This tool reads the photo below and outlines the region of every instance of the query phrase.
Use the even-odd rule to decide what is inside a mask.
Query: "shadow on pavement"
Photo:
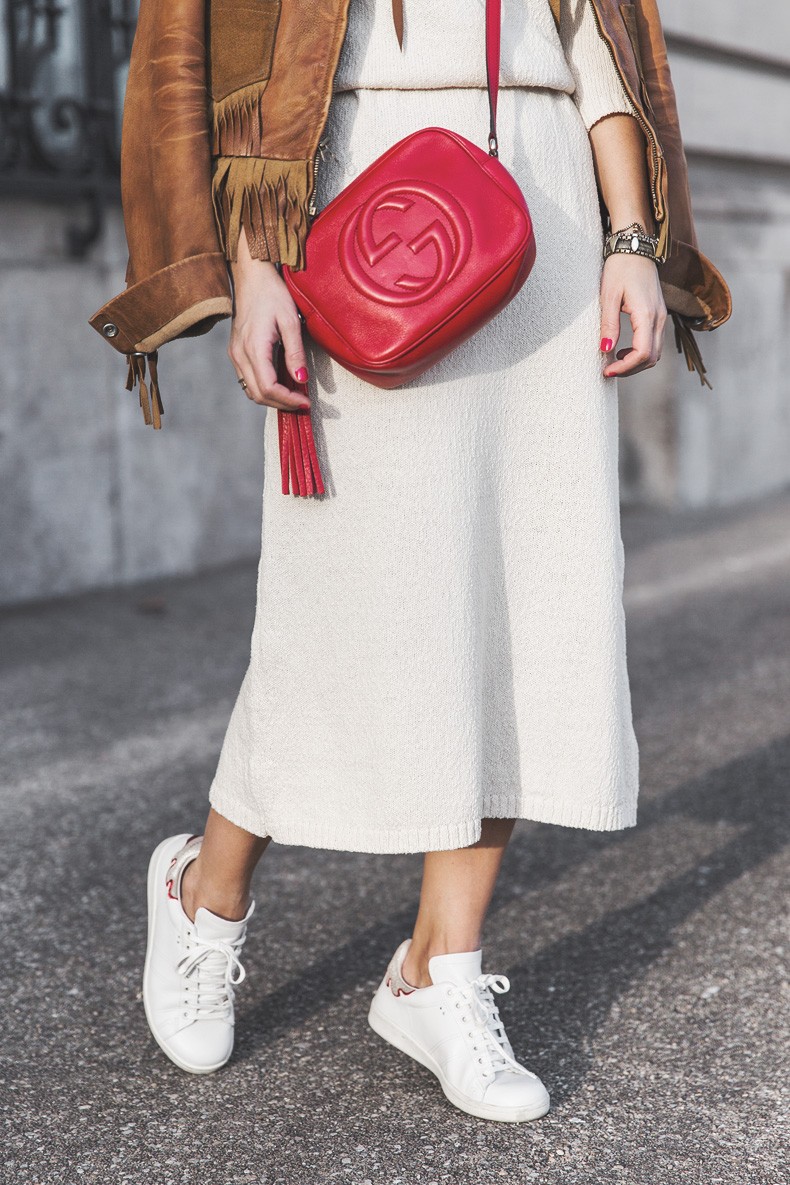
[[[734,881],[780,851],[790,839],[790,821],[787,810],[787,787],[790,782],[790,736],[681,786],[661,801],[650,803],[641,813],[642,828],[674,815],[686,816],[712,826],[721,821],[740,827],[737,835],[705,860],[710,869],[702,883],[696,867],[666,882],[648,897],[628,908],[609,912],[580,933],[572,934],[541,951],[535,958],[510,968],[508,974],[521,977],[540,998],[552,985],[557,1027],[551,1036],[552,1054],[563,1066],[563,1085],[552,1093],[555,1104],[574,1096],[583,1081],[589,1064],[591,1042],[618,999],[673,945],[673,936],[678,927]],[[508,1025],[520,1046],[527,1048],[546,1043],[546,1034],[534,1031],[527,1010]]]
[[[610,911],[593,924],[542,949],[535,957],[512,965],[506,971],[536,1001],[552,1000],[550,1032],[546,1032],[546,1008],[507,1009],[508,1029],[517,1051],[551,1047],[551,1064],[545,1067],[547,1081],[554,1079],[553,1100],[556,1105],[574,1096],[585,1079],[596,1031],[604,1024],[613,1006],[671,945],[677,928],[735,880],[781,850],[790,837],[786,800],[790,774],[790,735],[681,786],[661,800],[648,801],[640,809],[639,829],[643,831],[678,815],[710,825],[723,822],[739,828],[738,834],[706,858],[710,870],[701,884],[696,866],[667,882],[643,900],[622,910]],[[396,944],[411,931],[415,911],[410,905],[374,923],[260,1000],[247,1017],[235,1058],[259,1058],[274,1039],[307,1024],[311,1018],[350,993],[370,983],[372,968],[383,970]],[[548,829],[515,836],[489,919],[528,890],[546,889],[603,848],[628,843],[633,830],[597,835],[565,828],[552,828],[552,843],[545,844]],[[525,1057],[538,1072],[545,1072],[535,1058]],[[654,855],[661,859],[660,843]]]

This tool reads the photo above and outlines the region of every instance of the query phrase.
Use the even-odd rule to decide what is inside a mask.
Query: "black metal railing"
[[[90,215],[87,227],[70,229],[69,246],[73,254],[81,255],[100,231],[103,205],[118,195],[120,121],[128,59],[134,31],[138,0],[0,0],[0,195],[27,195],[58,200],[85,199]]]

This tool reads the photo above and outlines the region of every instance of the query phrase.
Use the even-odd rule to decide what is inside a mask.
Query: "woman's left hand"
[[[616,352],[616,361],[607,362],[603,372],[605,377],[624,377],[654,367],[661,356],[667,312],[660,285],[657,266],[651,259],[633,254],[616,253],[609,256],[604,263],[601,290],[602,321],[601,326],[601,352],[606,353],[615,352],[620,333],[620,312],[625,312],[630,317],[633,333],[633,345]]]

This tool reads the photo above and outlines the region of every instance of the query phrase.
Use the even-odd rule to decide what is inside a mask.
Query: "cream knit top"
[[[401,52],[394,29],[390,0],[352,0],[349,19],[355,23],[354,36],[346,39],[335,76],[334,90],[381,89],[486,88],[485,59],[485,0],[404,0],[404,44]],[[558,34],[548,0],[502,0],[502,41],[500,86],[540,88],[572,93],[587,129],[609,113],[634,113],[608,49],[599,32],[589,0],[563,0],[561,29]]]

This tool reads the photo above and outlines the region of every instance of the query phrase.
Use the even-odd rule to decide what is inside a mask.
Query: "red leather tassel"
[[[290,490],[289,478],[290,468],[288,461],[288,445],[286,439],[286,432],[290,430],[290,426],[285,414],[278,410],[278,430],[279,446],[281,469],[281,486],[283,494],[288,494]]]
[[[294,418],[290,422],[289,441],[290,448],[289,455],[292,482],[294,487],[293,492],[301,496],[306,496],[306,478],[301,451],[297,413],[287,413]]]
[[[306,412],[297,416],[302,446],[305,469],[310,475],[310,480],[313,487],[312,492],[319,494],[325,493],[312,427],[311,415]]]
[[[284,494],[292,493],[297,496],[306,496],[325,493],[312,427],[310,409],[294,411],[278,410],[278,434],[281,468],[282,490]],[[279,381],[291,389],[294,381],[287,375],[282,350],[280,348],[277,366]],[[306,384],[300,387],[307,394]]]
[[[282,490],[284,494],[292,493],[298,496],[308,496],[325,492],[313,435],[310,412],[306,410],[289,412],[278,410],[278,430],[280,451]]]

